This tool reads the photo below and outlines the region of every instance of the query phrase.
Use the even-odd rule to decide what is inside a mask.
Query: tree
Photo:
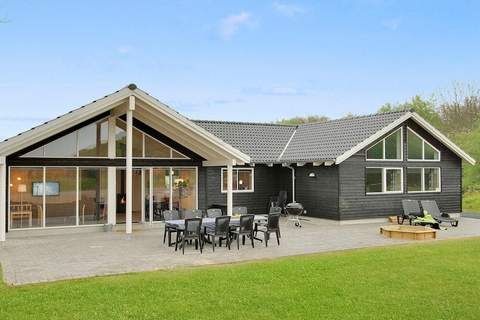
[[[435,102],[432,98],[428,100],[423,100],[420,95],[415,95],[417,96],[412,97],[410,101],[403,103],[395,105],[388,102],[379,108],[378,113],[382,113],[398,111],[404,111],[413,110],[433,125],[437,127],[441,127],[441,120],[440,116],[435,107]]]
[[[476,89],[470,85],[455,84],[451,92],[446,92],[451,96],[447,98],[443,95],[441,96],[443,100],[440,105],[440,116],[444,125],[444,131],[451,134],[466,133],[470,132],[475,129],[480,120],[480,90]]]
[[[326,122],[330,120],[328,117],[316,115],[309,115],[311,116],[301,117],[299,116],[295,117],[282,119],[275,122],[276,124],[291,125],[295,125],[311,123],[319,123]]]

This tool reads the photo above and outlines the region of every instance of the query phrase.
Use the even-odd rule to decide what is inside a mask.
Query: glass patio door
[[[195,168],[172,168],[172,179],[173,183],[172,188],[172,208],[180,211],[187,210],[195,209],[197,206],[197,172]]]
[[[134,168],[132,172],[132,222],[137,223],[142,221],[142,206],[144,206],[142,195],[142,169]],[[116,221],[117,224],[122,224],[126,222],[126,169],[122,168],[118,168],[117,172],[116,199],[116,206],[117,210]]]

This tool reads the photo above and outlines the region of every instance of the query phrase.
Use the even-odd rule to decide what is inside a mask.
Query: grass
[[[236,319],[428,319],[480,319],[480,238],[459,240],[443,241],[370,249],[365,249],[287,258],[261,262],[152,272],[14,287],[0,286],[0,319]]]
[[[480,192],[476,191],[478,192],[466,192],[463,196],[463,211],[466,212],[475,212],[480,213]]]

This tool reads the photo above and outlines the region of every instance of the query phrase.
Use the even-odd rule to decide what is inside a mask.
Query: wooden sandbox
[[[436,239],[436,230],[427,227],[419,226],[414,226],[392,225],[382,226],[379,233],[390,238],[402,239],[409,240],[421,240]]]

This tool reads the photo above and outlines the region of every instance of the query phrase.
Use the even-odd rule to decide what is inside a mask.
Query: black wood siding
[[[339,197],[339,205],[340,219],[344,220],[353,219],[384,217],[401,213],[402,209],[401,204],[401,199],[430,200],[436,200],[441,210],[448,213],[461,212],[462,191],[461,182],[462,169],[461,164],[461,159],[415,123],[410,120],[403,126],[404,134],[404,161],[365,161],[365,154],[366,149],[356,154],[339,165],[340,192]],[[365,195],[365,167],[404,167],[404,194],[397,194]],[[441,175],[442,193],[419,193],[415,194],[407,193],[406,167],[441,167]],[[441,161],[427,161],[421,162],[407,161],[406,124],[441,152]]]
[[[326,167],[324,166],[315,167],[311,165],[301,166],[296,168],[296,201],[302,204],[307,211],[307,215],[310,216],[339,220],[338,201],[339,197],[338,168],[337,166]],[[311,172],[316,174],[316,178],[308,177]]]
[[[291,180],[290,169],[278,166],[270,167],[263,165],[257,165],[254,167],[254,192],[248,193],[233,193],[233,206],[243,206],[248,207],[249,213],[260,214],[266,213],[270,197],[278,194],[280,190],[287,190],[289,199],[291,199]],[[199,209],[205,209],[215,204],[226,205],[226,193],[221,193],[221,167],[203,167],[199,169]]]

